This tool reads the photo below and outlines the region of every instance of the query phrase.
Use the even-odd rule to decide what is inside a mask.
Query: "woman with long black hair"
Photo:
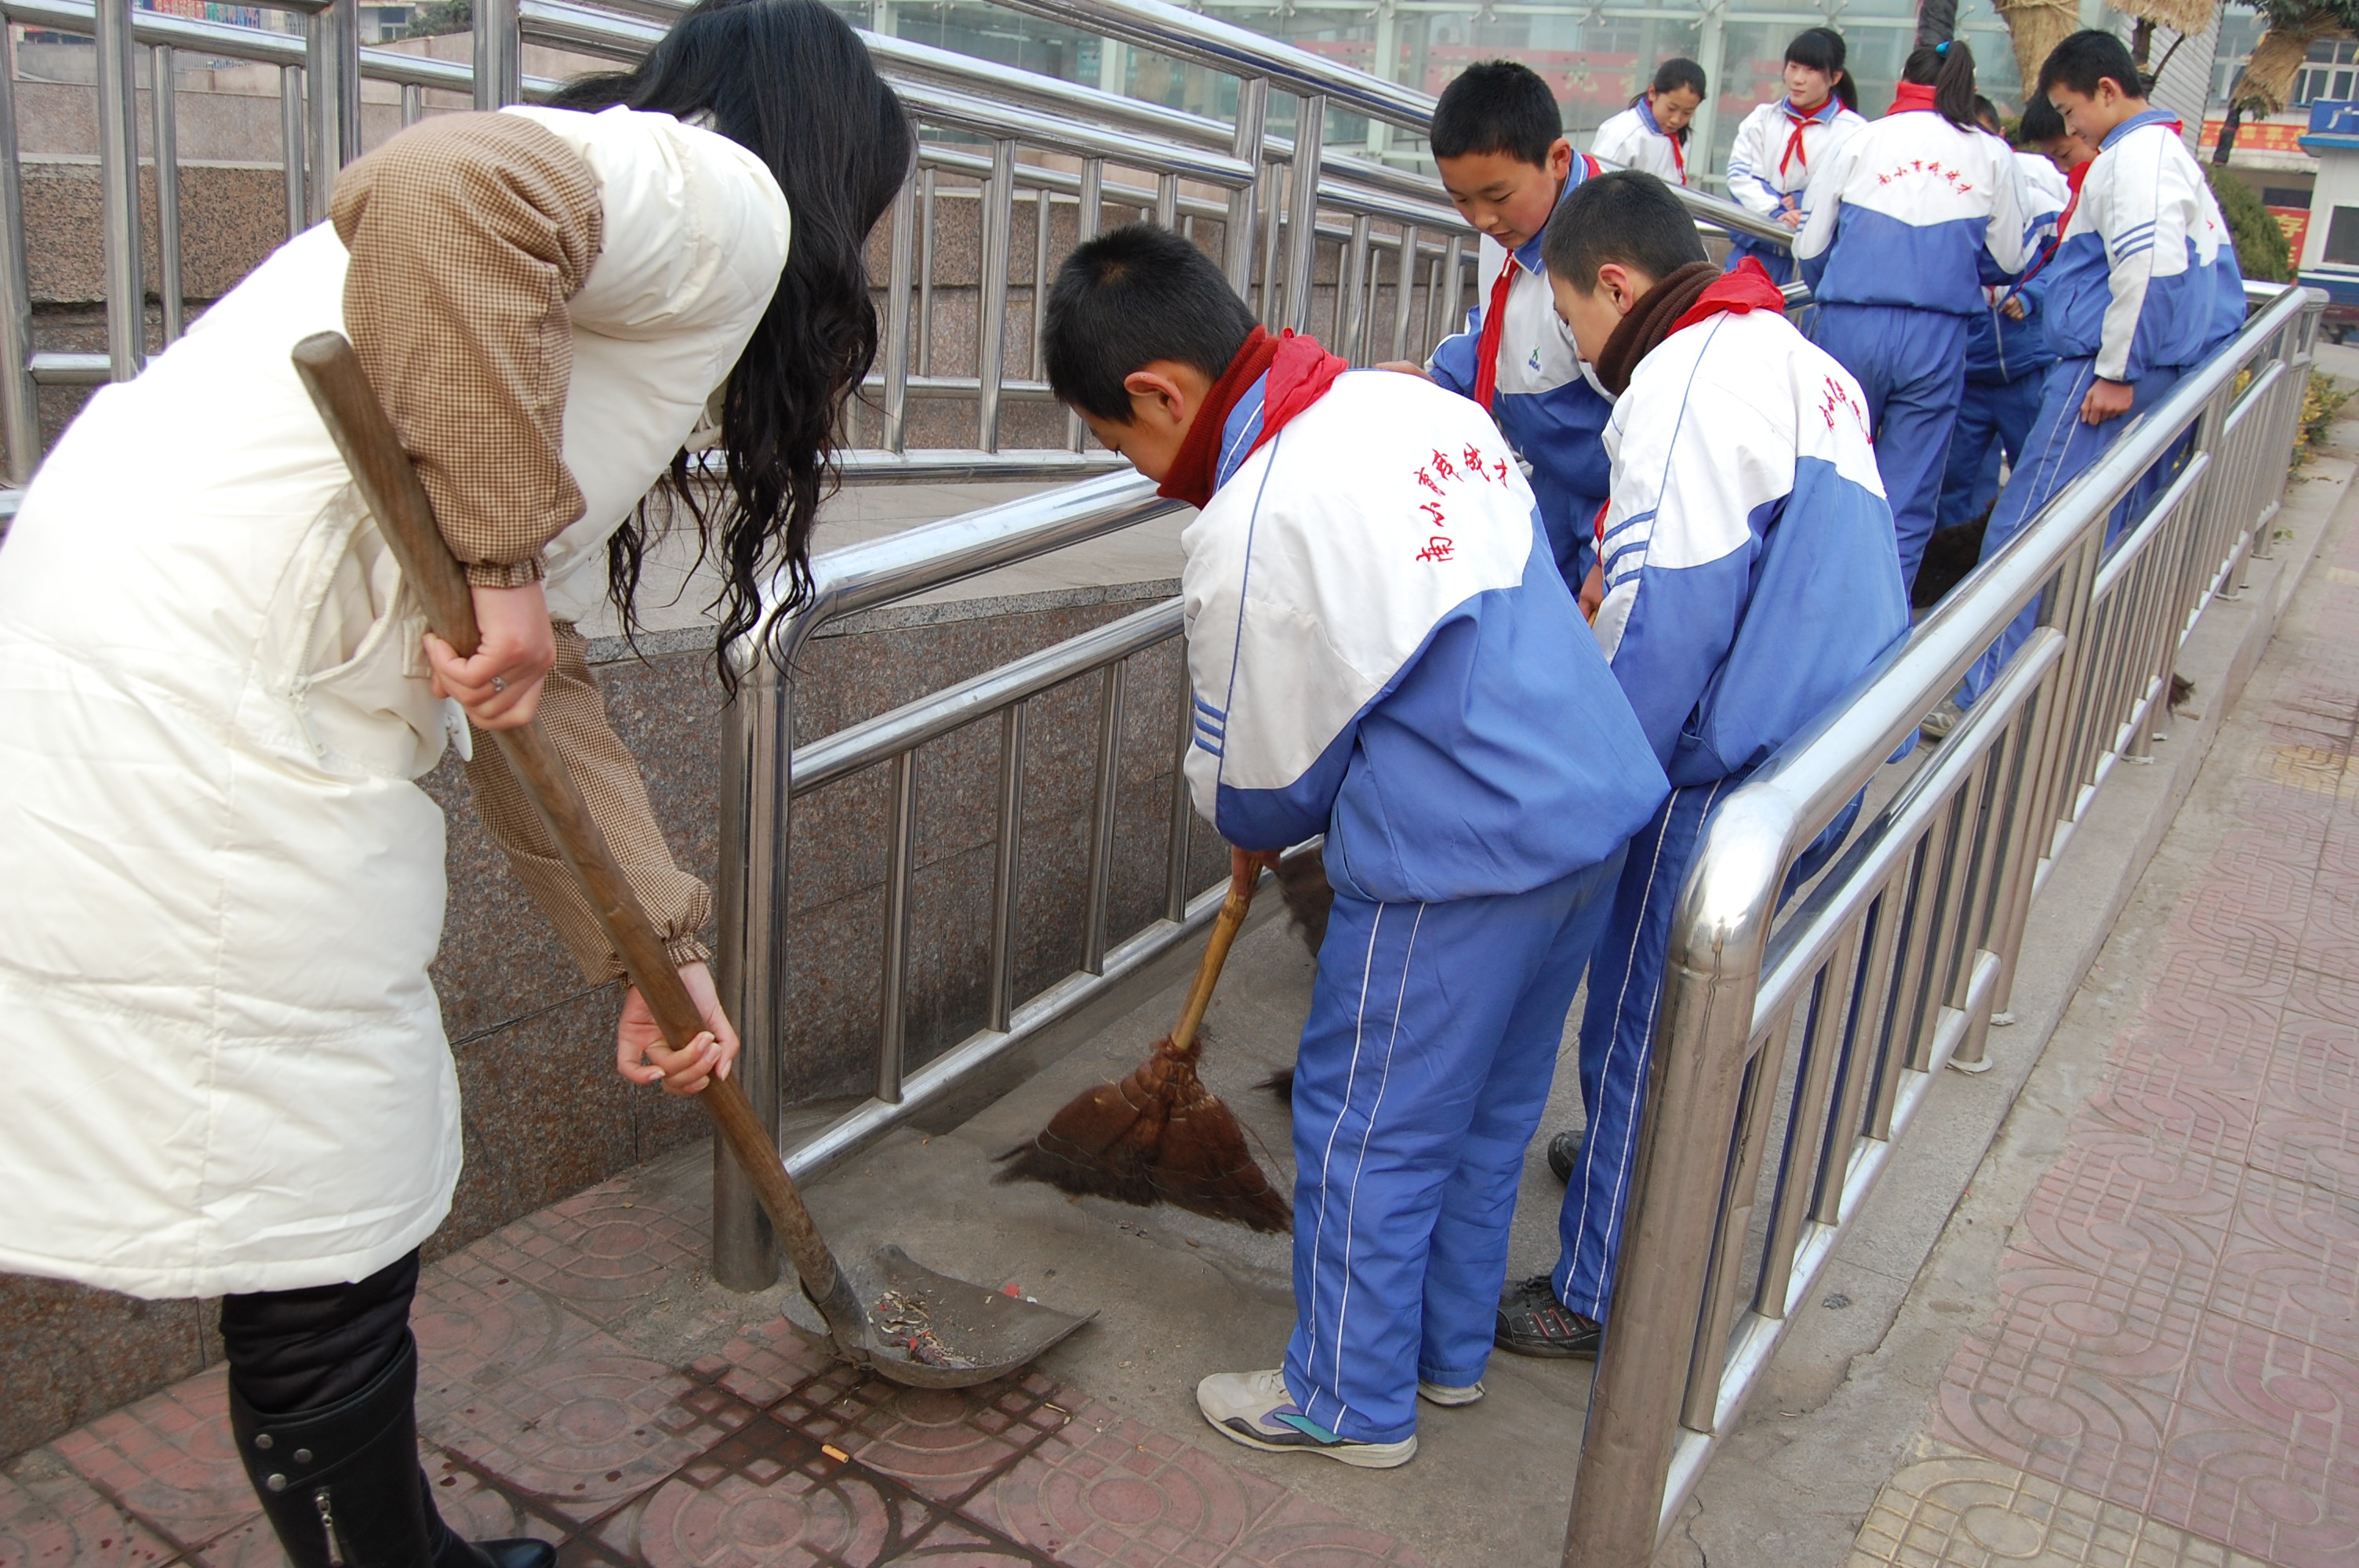
[[[1798,232],[1807,220],[1812,175],[1866,122],[1860,116],[1857,86],[1846,67],[1847,49],[1841,35],[1828,27],[1810,27],[1796,35],[1785,50],[1782,74],[1785,96],[1756,107],[1738,126],[1726,170],[1731,198],[1758,215]],[[1727,265],[1732,269],[1748,255],[1760,262],[1777,284],[1790,284],[1796,276],[1788,248],[1741,234],[1735,238]]]
[[[1963,394],[1970,322],[1988,306],[1984,285],[2009,282],[2028,267],[2059,207],[2027,189],[2011,146],[1977,123],[1973,58],[1964,41],[1918,47],[1907,59],[1890,112],[1847,141],[1818,176],[1810,220],[1794,250],[1818,307],[1813,339],[1856,377],[1865,395],[1880,472],[1894,514],[1904,583],[1912,582],[1934,524],[1947,450]]]
[[[0,1055],[0,1179],[23,1198],[0,1209],[0,1268],[153,1297],[221,1296],[233,1432],[266,1514],[293,1563],[524,1568],[555,1560],[538,1541],[463,1542],[440,1521],[417,1461],[410,1306],[423,1242],[448,1212],[462,1156],[457,1083],[429,974],[444,908],[442,816],[415,784],[452,739],[542,719],[705,1011],[710,1032],[676,1054],[664,1047],[635,990],[623,1002],[616,1065],[629,1082],[691,1094],[729,1067],[736,1044],[705,968],[706,889],[674,866],[634,764],[606,721],[574,623],[609,594],[627,611],[650,526],[690,519],[722,573],[722,641],[756,621],[763,576],[807,585],[809,536],[844,406],[876,348],[862,248],[910,167],[912,133],[854,33],[816,0],[703,0],[632,71],[576,85],[559,106],[441,116],[405,131],[337,178],[332,221],[288,241],[135,381],[99,392],[31,483],[0,564],[0,996],[11,1047]],[[483,645],[466,660],[430,636],[288,359],[297,341],[328,328],[346,331],[410,454],[472,586]],[[469,771],[482,816],[593,982],[622,972],[493,746],[477,744]],[[681,447],[716,424],[717,494],[696,489]]]

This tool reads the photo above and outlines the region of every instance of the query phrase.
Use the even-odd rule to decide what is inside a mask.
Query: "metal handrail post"
[[[336,175],[360,153],[358,28],[355,0],[332,0],[329,5],[305,16],[309,120],[310,221],[315,223],[329,219]]]
[[[1011,242],[1015,142],[1003,138],[995,143],[990,174],[982,192],[979,231],[980,256],[977,350],[978,400],[977,417],[979,449],[987,453],[998,450],[1000,413],[1005,371],[1005,341]]]
[[[903,182],[894,200],[891,214],[893,232],[890,243],[884,342],[882,348],[885,381],[883,448],[890,452],[906,453],[913,279],[916,248],[918,179],[913,176]]]
[[[1327,98],[1315,94],[1299,99],[1294,154],[1289,181],[1288,272],[1284,308],[1286,324],[1298,332],[1307,332],[1310,328],[1318,243],[1317,218]]]
[[[733,1075],[775,1143],[780,1128],[783,1000],[787,983],[790,887],[788,758],[791,745],[793,684],[776,663],[756,657],[737,662],[738,685],[723,710],[719,785],[721,832],[717,903],[716,979],[720,1000],[739,1033],[741,1047]],[[778,1279],[779,1266],[775,1236],[745,1171],[718,1140],[714,1146],[713,1277],[724,1289],[747,1292],[766,1289]]]
[[[136,94],[136,59],[131,15],[133,0],[99,0],[95,13],[95,72],[102,190],[102,242],[107,345],[112,380],[127,381],[138,375],[145,359],[145,318],[140,234],[140,190]]]
[[[158,291],[162,323],[161,339],[168,348],[183,331],[184,308],[177,137],[175,49],[167,44],[150,47],[152,140],[158,218]]]
[[[280,135],[288,239],[293,237],[308,227],[304,146],[304,71],[299,66],[281,66],[279,75]]]
[[[1266,79],[1246,76],[1238,82],[1238,102],[1233,155],[1246,161],[1256,172],[1254,183],[1230,192],[1223,240],[1223,263],[1228,283],[1241,297],[1250,298],[1257,237],[1256,231],[1259,189],[1264,180],[1263,146],[1268,90]]]
[[[473,107],[482,112],[523,101],[521,42],[516,0],[473,0]]]
[[[31,372],[33,346],[19,143],[14,94],[15,58],[13,29],[0,27],[0,434],[5,434],[8,478],[18,488],[30,482],[40,456],[39,392]]]

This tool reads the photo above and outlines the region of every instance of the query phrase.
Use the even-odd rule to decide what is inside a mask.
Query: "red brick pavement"
[[[562,1563],[674,1568],[1069,1565],[1072,1568],[1419,1568],[1421,1560],[1396,1541],[1030,1371],[965,1392],[903,1390],[834,1365],[777,1320],[741,1329],[720,1352],[681,1367],[666,1364],[640,1326],[661,1287],[692,1269],[703,1251],[702,1213],[657,1197],[625,1177],[523,1220],[429,1269],[412,1320],[421,1350],[421,1455],[447,1518],[474,1538],[527,1533],[560,1543]],[[217,1369],[116,1411],[17,1460],[0,1477],[0,1567],[283,1564],[228,1441],[223,1379]]]
[[[2232,789],[2233,824],[2169,922],[2149,989],[2113,1047],[2108,1084],[2076,1118],[2066,1152],[2032,1195],[2002,1270],[1999,1313],[1955,1355],[1940,1388],[1933,1432],[1940,1439],[2288,1568],[2347,1568],[2359,1559],[2359,770],[2351,760],[2359,717],[2359,536],[2346,529],[2277,654],[2242,701],[2261,732]]]

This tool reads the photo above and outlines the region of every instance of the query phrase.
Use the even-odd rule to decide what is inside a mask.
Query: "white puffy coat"
[[[40,470],[0,556],[0,1268],[164,1298],[296,1288],[362,1278],[422,1241],[448,1212],[462,1153],[456,1078],[428,973],[444,914],[443,821],[414,780],[440,758],[451,708],[431,697],[419,645],[424,624],[288,360],[295,341],[342,324],[346,252],[325,223],[285,244],[134,382],[101,390]],[[789,213],[759,160],[723,137],[658,114],[519,109],[561,137],[592,169],[603,206],[603,248],[570,306],[573,351],[562,451],[588,508],[545,552],[552,614],[579,617],[603,592],[603,544],[690,432],[764,311],[786,261]]]

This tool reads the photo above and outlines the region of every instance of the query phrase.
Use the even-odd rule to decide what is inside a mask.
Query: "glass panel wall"
[[[1832,0],[1825,5],[1732,7],[1689,0],[1606,0],[1603,4],[1508,0],[1482,8],[1450,0],[1201,0],[1201,9],[1254,30],[1436,94],[1471,61],[1505,57],[1528,64],[1549,82],[1562,106],[1567,131],[1578,146],[1643,88],[1659,59],[1684,55],[1703,64],[1713,88],[1694,132],[1705,157],[1689,159],[1716,183],[1738,124],[1754,106],[1781,95],[1781,61],[1787,40],[1808,26],[1833,26],[1844,33],[1864,113],[1882,114],[1914,37],[1916,0]],[[1212,115],[1230,114],[1235,96],[1232,80],[984,5],[952,0],[847,5],[846,15],[881,31]],[[1983,89],[2010,116],[2019,109],[2020,87],[2005,27],[1987,0],[1963,0],[1959,32],[1974,49]],[[1328,142],[1412,165],[1422,161],[1422,147],[1413,140],[1350,116],[1330,115]],[[1272,99],[1272,122],[1285,130],[1292,103],[1281,93]]]

